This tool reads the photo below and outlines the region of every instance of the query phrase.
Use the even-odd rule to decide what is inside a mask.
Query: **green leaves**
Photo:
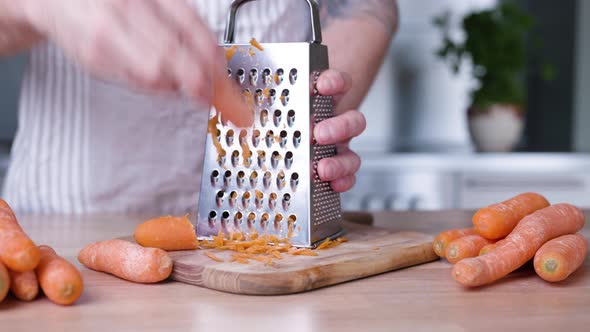
[[[527,62],[526,35],[534,25],[534,19],[512,3],[503,3],[497,7],[487,10],[471,13],[462,19],[462,28],[465,33],[465,40],[461,42],[455,41],[450,37],[450,14],[446,12],[439,16],[434,18],[433,24],[440,29],[443,35],[442,46],[437,50],[436,55],[448,63],[454,73],[458,72],[463,62],[468,58],[473,65],[472,75],[479,83],[478,87],[472,93],[472,100],[473,106],[484,106],[494,103],[507,103],[522,105],[525,100],[525,91],[523,79]],[[549,66],[541,69],[542,77],[550,77],[553,73]]]

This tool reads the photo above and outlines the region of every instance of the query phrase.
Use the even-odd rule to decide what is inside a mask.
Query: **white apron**
[[[184,98],[149,95],[94,79],[64,57],[60,49],[49,43],[38,46],[31,51],[30,63],[24,79],[20,105],[18,131],[13,145],[11,161],[2,195],[16,211],[24,213],[112,213],[179,214],[196,213],[206,131],[208,105],[195,105]],[[252,36],[263,42],[290,41],[305,41],[310,32],[307,6],[304,0],[260,0],[245,5],[239,14],[236,41],[247,42]],[[222,43],[227,13],[231,0],[189,0]]]

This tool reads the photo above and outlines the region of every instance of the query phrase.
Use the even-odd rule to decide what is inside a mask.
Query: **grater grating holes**
[[[275,126],[275,127],[279,127],[281,122],[282,117],[282,113],[281,110],[277,109],[278,110],[275,110],[273,118],[273,122]]]
[[[262,127],[265,127],[268,121],[268,118],[269,114],[268,110],[264,109],[260,111],[260,123]]]
[[[282,68],[278,68],[280,69],[277,69],[275,77],[275,83],[276,85],[280,85],[283,81],[284,71]]]
[[[293,85],[296,83],[298,76],[298,72],[296,68],[292,68],[294,69],[291,69],[289,76],[290,83]]]

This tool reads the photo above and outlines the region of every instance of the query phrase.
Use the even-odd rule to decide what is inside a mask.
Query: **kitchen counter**
[[[550,284],[541,280],[531,268],[524,268],[493,285],[473,290],[462,289],[450,276],[451,265],[443,261],[430,263],[297,295],[260,297],[233,295],[175,282],[147,285],[135,284],[83,268],[74,260],[79,249],[92,242],[131,234],[142,218],[95,216],[80,217],[66,216],[23,216],[20,221],[23,227],[37,243],[50,245],[81,268],[85,283],[84,294],[73,307],[56,306],[43,297],[31,303],[19,302],[11,298],[0,304],[0,330],[5,331],[174,331],[308,331],[455,331],[562,330],[570,332],[586,330],[590,323],[590,260],[564,283]],[[471,212],[454,210],[431,212],[389,212],[376,214],[376,225],[402,230],[422,231],[434,234],[444,229],[469,225]],[[582,232],[590,239],[590,222]]]

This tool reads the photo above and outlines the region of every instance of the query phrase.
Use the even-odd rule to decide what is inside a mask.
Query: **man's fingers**
[[[356,182],[356,176],[352,175],[342,178],[341,178],[331,182],[331,186],[334,191],[342,193],[351,190],[354,186]]]
[[[342,95],[346,93],[351,89],[352,85],[352,80],[351,76],[345,73],[332,69],[328,69],[321,74],[316,84],[318,91],[321,95],[332,96],[338,97],[336,96]]]
[[[336,144],[348,140],[361,134],[366,129],[366,119],[362,113],[353,110],[332,118],[327,119],[317,124],[314,129],[314,136],[318,143],[323,145],[332,144]]]
[[[358,171],[361,165],[361,160],[359,156],[352,151],[348,150],[333,157],[321,159],[318,166],[318,174],[322,181],[333,181],[345,177],[353,175]]]

